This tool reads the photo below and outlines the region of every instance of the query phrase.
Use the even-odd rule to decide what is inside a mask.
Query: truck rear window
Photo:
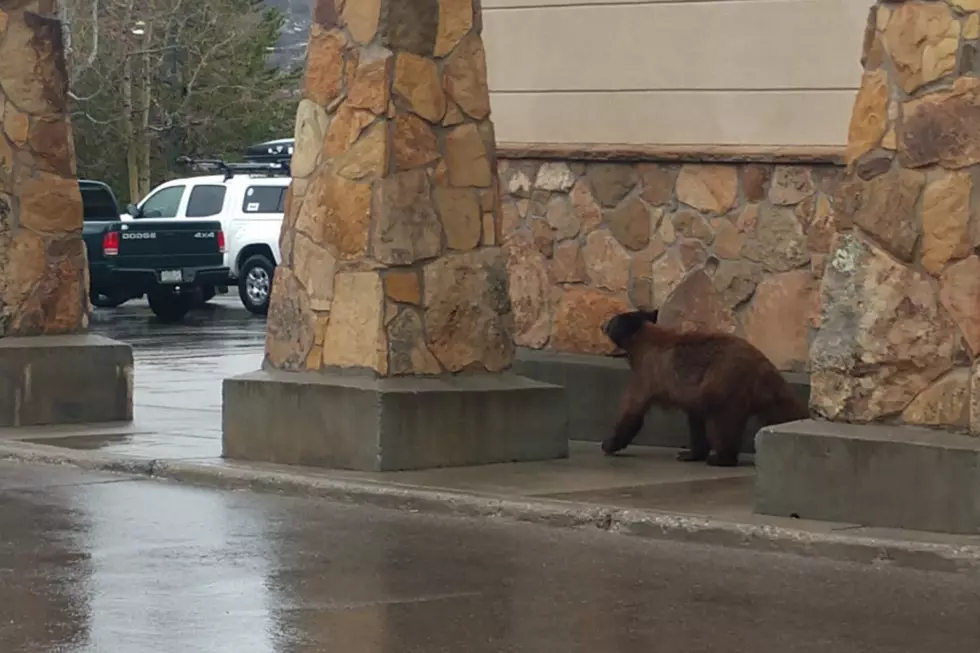
[[[117,221],[120,219],[118,207],[112,195],[103,188],[95,187],[81,187],[80,189],[82,200],[84,221]]]
[[[253,186],[246,189],[242,210],[245,213],[282,213],[284,209],[283,205],[286,188],[277,186]]]
[[[225,186],[211,185],[199,185],[194,187],[189,197],[186,212],[187,218],[200,218],[216,216],[222,212],[226,191]]]

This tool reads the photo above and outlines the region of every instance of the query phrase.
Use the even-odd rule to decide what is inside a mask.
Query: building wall
[[[861,73],[859,57],[870,0],[483,0],[483,21],[494,119],[499,142],[676,145],[842,146]]]

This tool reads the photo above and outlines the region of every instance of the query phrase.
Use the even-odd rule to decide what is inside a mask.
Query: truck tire
[[[239,271],[238,280],[239,295],[243,304],[248,311],[256,315],[266,315],[268,311],[275,266],[266,256],[260,254],[249,257],[242,265]]]
[[[176,322],[181,320],[188,313],[191,308],[192,298],[187,295],[164,292],[157,293],[149,293],[147,297],[150,309],[162,322]]]

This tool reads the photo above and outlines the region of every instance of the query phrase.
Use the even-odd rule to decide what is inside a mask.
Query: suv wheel
[[[240,299],[247,310],[256,315],[266,315],[268,311],[275,266],[263,255],[253,255],[244,262],[240,269],[238,277],[238,283]]]
[[[148,302],[151,310],[162,322],[174,322],[179,321],[191,310],[192,299],[189,295],[181,294],[176,294],[169,292],[154,292],[147,295]]]

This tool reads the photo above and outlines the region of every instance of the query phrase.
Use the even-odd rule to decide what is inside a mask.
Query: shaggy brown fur
[[[742,437],[749,418],[758,415],[766,426],[809,417],[808,409],[764,354],[744,339],[726,333],[682,332],[656,325],[658,311],[635,311],[614,316],[603,325],[603,331],[609,339],[625,352],[631,369],[630,379],[622,401],[614,434],[602,443],[603,452],[612,454],[627,447],[641,429],[647,410],[653,405],[669,408],[679,408],[687,412],[691,437],[690,450],[677,455],[683,461],[705,461],[711,466],[737,466]]]

